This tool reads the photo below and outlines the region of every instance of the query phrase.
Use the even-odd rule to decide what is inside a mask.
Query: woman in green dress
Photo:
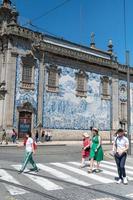
[[[91,158],[90,163],[90,170],[89,168],[88,173],[92,173],[93,171],[94,165],[94,161],[97,161],[97,170],[96,168],[95,172],[100,172],[100,168],[99,170],[100,165],[100,161],[104,160],[103,159],[103,150],[101,144],[101,138],[99,134],[98,135],[98,130],[97,128],[93,128],[92,131],[93,136],[92,139],[92,143],[90,153],[90,160]]]

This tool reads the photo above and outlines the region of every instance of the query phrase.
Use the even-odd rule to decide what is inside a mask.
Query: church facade
[[[119,63],[113,55],[113,46],[110,40],[107,51],[100,50],[95,47],[95,43],[92,36],[90,47],[83,46],[58,38],[47,35],[19,26],[17,21],[18,13],[12,6],[10,0],[4,0],[0,8],[0,94],[0,128],[10,129],[15,127],[19,133],[19,137],[23,137],[25,133],[29,130],[33,131],[37,128],[50,129],[54,139],[72,139],[79,138],[83,131],[89,131],[91,127],[96,127],[105,133],[104,137],[109,139],[111,131],[115,131],[120,127],[127,129],[127,67]],[[133,71],[130,67],[130,100],[131,122],[131,131],[133,128],[133,122],[132,118],[133,112]]]

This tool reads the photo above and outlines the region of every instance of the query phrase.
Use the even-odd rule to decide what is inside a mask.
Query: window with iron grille
[[[80,72],[76,74],[77,86],[77,90],[76,88],[77,94],[75,95],[79,96],[81,96],[85,97],[87,93],[87,75],[82,71],[80,71]]]
[[[102,89],[102,94],[105,95],[109,95],[109,89],[108,86],[109,88],[108,82],[104,81],[103,80]]]
[[[101,83],[102,89],[101,90],[102,98],[105,99],[109,99],[110,97],[109,84],[110,80],[109,82],[109,77],[105,76],[104,75],[101,79]]]
[[[49,70],[48,75],[48,87],[56,87],[57,79],[57,72],[54,70]]]
[[[27,66],[23,66],[22,78],[22,82],[29,83],[33,82],[32,81],[32,67]]]
[[[54,65],[50,65],[47,70],[48,74],[47,87],[47,91],[52,92],[58,92],[59,86],[59,76],[61,72],[61,70],[56,67],[58,66]]]
[[[34,76],[36,63],[36,59],[34,59],[33,55],[29,54],[26,54],[28,55],[22,57],[21,73],[22,77],[21,75],[21,88],[28,90],[34,90]]]

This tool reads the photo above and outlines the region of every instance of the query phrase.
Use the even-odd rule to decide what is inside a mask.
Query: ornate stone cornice
[[[42,39],[42,34],[37,32],[34,32],[30,30],[23,27],[21,27],[15,24],[11,24],[13,25],[8,25],[4,33],[3,34],[0,30],[0,36],[1,34],[4,35],[13,35],[27,39],[31,40],[32,41],[38,41]]]
[[[127,74],[127,66],[125,65],[119,64],[118,67],[118,72],[121,73]],[[133,68],[131,66],[130,68],[129,72],[130,70],[130,75],[133,75]]]
[[[85,53],[75,50],[67,48],[53,44],[51,44],[47,42],[43,41],[43,37],[41,33],[31,31],[31,30],[15,25],[8,25],[6,30],[4,33],[4,35],[13,35],[27,39],[28,39],[35,42],[35,41],[37,42],[38,41],[39,42],[39,46],[37,46],[37,49],[41,51],[46,51],[61,55],[67,56],[68,57],[75,58],[81,60],[90,61],[88,62],[94,63],[98,65],[104,65],[108,67],[114,68],[114,61],[113,61],[110,59],[103,58],[99,56],[89,55],[89,53]]]
[[[72,47],[69,48],[69,41],[66,49],[65,45],[58,45],[58,38],[56,38],[56,40],[57,44],[52,44],[51,42],[47,42],[44,40],[44,36],[41,33],[32,31],[32,30],[16,25],[8,25],[6,30],[4,34],[0,36],[3,37],[4,35],[9,36],[7,35],[12,35],[17,36],[22,38],[27,39],[33,43],[34,51],[36,51],[36,50],[41,53],[44,52],[48,52],[56,55],[74,59],[81,61],[87,62],[94,65],[101,66],[112,69],[113,70],[118,70],[119,73],[127,73],[127,67],[118,63],[114,60],[110,58],[110,59],[105,58],[102,56],[98,55],[99,52],[96,51],[96,55],[89,54],[89,51],[84,52],[77,50],[76,49],[76,44],[74,49],[70,48]],[[133,75],[133,70],[131,67],[130,70],[130,74]],[[104,52],[100,51],[106,56],[108,55],[107,52]],[[51,40],[52,42],[52,37]],[[1,31],[0,33],[1,35]]]
[[[116,68],[115,64],[114,66],[114,61],[100,57],[92,55],[90,55],[87,53],[80,52],[75,50],[59,46],[48,43],[44,43],[46,42],[42,43],[41,44],[40,48],[45,51],[49,52],[63,56],[64,56],[76,59],[83,61],[85,61],[95,64],[99,65],[103,65],[111,68]]]

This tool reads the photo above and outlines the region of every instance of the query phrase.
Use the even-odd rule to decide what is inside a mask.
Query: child
[[[81,168],[84,167],[85,167],[86,163],[85,165],[85,160],[88,156],[89,158],[90,150],[90,139],[88,133],[83,133],[82,137],[83,135],[83,142],[82,155]]]

